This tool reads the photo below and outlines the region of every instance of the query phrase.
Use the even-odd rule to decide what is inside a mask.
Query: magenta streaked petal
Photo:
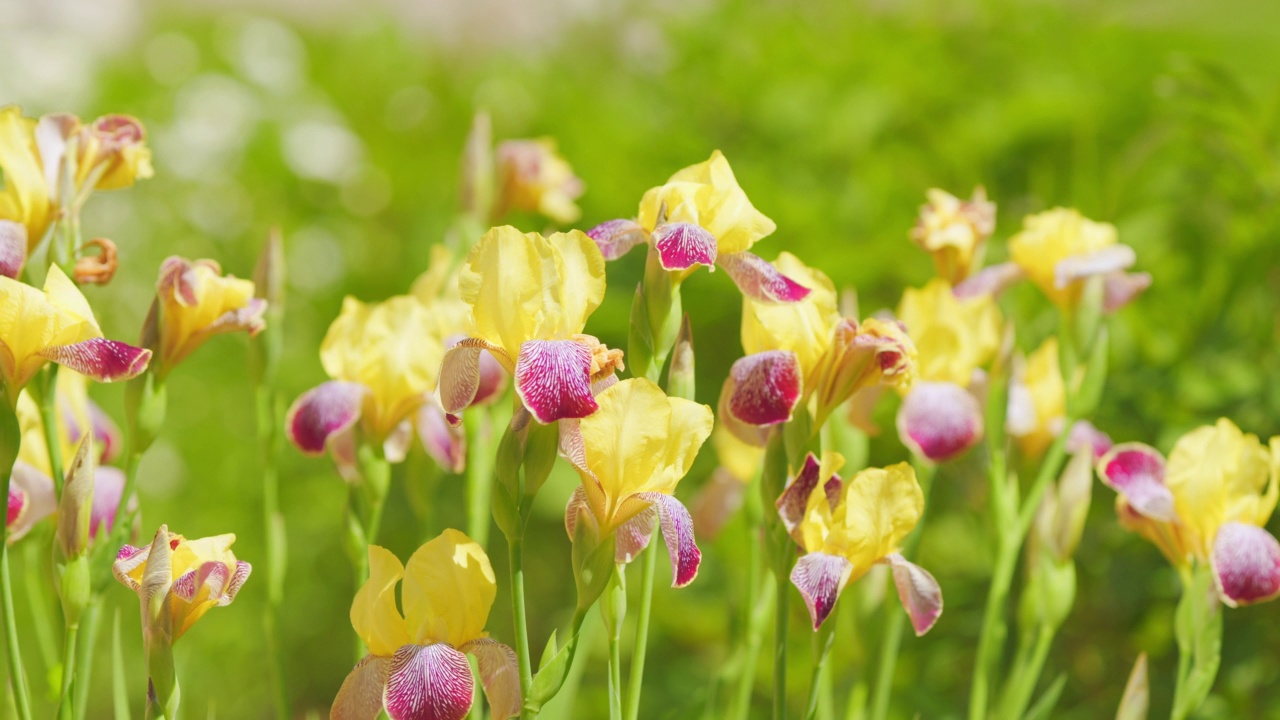
[[[429,645],[405,645],[398,649],[391,662],[384,692],[384,705],[390,720],[462,720],[468,713],[473,702],[474,684],[470,666],[464,654],[444,643]]]
[[[634,561],[649,544],[658,514],[653,504],[648,506],[618,527],[615,533],[615,561],[620,564],[626,564]]]
[[[1124,496],[1129,506],[1144,517],[1163,522],[1173,522],[1176,517],[1173,495],[1164,482],[1165,462],[1163,456],[1152,447],[1139,443],[1123,443],[1116,446],[1099,461],[1098,473],[1103,482]]]
[[[160,296],[165,297],[171,296],[179,303],[186,306],[195,306],[198,302],[198,297],[196,293],[194,268],[196,264],[178,256],[170,256],[163,261],[161,267],[157,284],[157,291]],[[208,263],[209,261],[197,261]]]
[[[1212,563],[1218,588],[1223,601],[1231,607],[1268,601],[1280,595],[1280,542],[1262,527],[1235,522],[1227,522],[1220,527],[1214,542]]]
[[[658,254],[662,267],[668,271],[683,270],[699,265],[714,266],[717,255],[717,242],[715,237],[701,226],[691,223],[667,223],[656,228],[652,235],[653,245]]]
[[[647,492],[634,494],[631,499],[648,503],[657,510],[661,533],[668,550],[673,572],[673,587],[684,587],[696,578],[701,560],[701,552],[696,544],[692,518],[685,506],[677,499],[667,494],[656,492]]]
[[[1103,283],[1103,308],[1105,312],[1110,313],[1117,311],[1131,302],[1152,285],[1152,276],[1147,272],[1133,273],[1116,272],[1105,275]]]
[[[1058,262],[1054,267],[1056,288],[1065,288],[1073,281],[1099,275],[1104,275],[1129,268],[1136,262],[1136,254],[1132,248],[1126,245],[1119,244],[1109,246],[1085,255],[1069,257]]]
[[[935,463],[943,462],[957,457],[979,442],[983,435],[983,410],[975,398],[965,389],[955,384],[919,381],[915,383],[901,405],[897,417],[897,428],[901,441],[915,453]]]
[[[916,635],[921,636],[928,632],[939,618],[943,610],[943,599],[940,587],[935,578],[926,570],[908,561],[900,553],[892,553],[883,560],[890,565],[900,600],[911,621]]]
[[[331,707],[329,720],[376,720],[383,707],[383,695],[391,665],[391,658],[366,655],[357,664],[345,679]]]
[[[129,573],[146,562],[150,552],[150,545],[139,547],[127,544],[122,546],[113,562],[112,571],[116,580],[135,592],[139,590],[142,585],[131,577]]]
[[[8,220],[0,220],[0,275],[14,279],[18,278],[25,264],[27,256],[27,234],[25,226],[19,223]]]
[[[1066,444],[1067,453],[1074,454],[1078,452],[1088,443],[1092,447],[1095,461],[1100,459],[1112,449],[1114,443],[1108,434],[1100,430],[1090,422],[1086,420],[1079,420],[1073,425]]]
[[[17,519],[21,516],[26,503],[25,495],[16,487],[10,486],[8,494],[8,499],[6,523],[7,528],[13,525]]]
[[[265,313],[267,309],[267,300],[255,297],[250,299],[243,307],[226,312],[217,318],[205,329],[205,333],[212,334],[229,333],[239,331],[245,331],[251,336],[255,336],[265,329]]]
[[[31,465],[19,460],[12,469],[8,502],[8,542],[13,543],[25,536],[35,525],[53,514],[57,508],[57,502],[53,480]],[[15,490],[21,497],[18,513],[14,516]]]
[[[810,496],[820,481],[820,461],[811,451],[806,457],[800,472],[788,484],[775,503],[777,511],[788,533],[793,535],[803,519]]]
[[[504,372],[495,372],[495,364],[499,370],[511,370],[511,362],[505,351],[498,347],[478,338],[463,338],[455,342],[445,353],[440,372],[438,395],[447,419],[455,417],[469,406],[489,399],[502,389]]]
[[[571,542],[574,538],[576,525],[580,513],[585,512],[589,514],[590,510],[585,490],[581,485],[577,485],[566,504],[565,519],[565,525],[568,537]]]
[[[615,219],[599,224],[585,233],[595,241],[606,261],[614,260],[624,255],[635,246],[646,242],[649,236],[642,226],[632,220],[624,219]]]
[[[728,408],[735,418],[750,425],[765,427],[788,421],[802,391],[801,369],[796,354],[789,351],[767,351],[740,358],[731,368],[730,374],[733,385],[732,394],[728,401]]]
[[[214,561],[209,561],[190,571],[173,581],[172,591],[175,596],[189,602],[195,599],[202,588],[208,588],[208,598],[221,598],[230,580],[230,573],[225,563]]]
[[[442,408],[431,398],[422,405],[417,415],[417,434],[425,450],[433,459],[441,469],[453,474],[460,474],[466,467],[466,434],[463,428],[449,423]]]
[[[322,455],[333,438],[351,427],[361,418],[364,397],[370,391],[362,384],[339,381],[328,381],[310,390],[297,399],[289,409],[286,419],[286,433],[291,442],[306,455]]]
[[[1009,287],[1025,278],[1025,274],[1019,265],[1012,262],[1006,262],[984,268],[953,288],[953,295],[960,299],[964,299],[982,296],[997,296]]]
[[[226,584],[218,601],[218,606],[226,606],[231,604],[234,600],[240,589],[250,576],[252,571],[252,567],[250,563],[243,561],[237,561],[235,568]]]
[[[522,695],[520,683],[517,656],[509,646],[489,638],[481,638],[468,643],[461,648],[463,652],[471,654],[476,658],[482,686],[491,708],[490,717],[496,720],[502,720],[519,715],[522,709]]]
[[[591,351],[585,344],[571,340],[533,340],[522,343],[514,374],[516,390],[523,404],[539,422],[546,424],[565,418],[581,418],[591,415],[598,407],[591,390]]]
[[[581,431],[580,425],[577,419],[570,418],[561,420],[559,424],[559,454],[569,462],[576,469],[594,478],[594,475],[587,466],[585,444]]]
[[[760,257],[747,251],[736,252],[718,257],[718,264],[733,280],[743,294],[757,301],[779,303],[793,303],[805,299],[811,290],[783,274],[772,264]]]
[[[67,367],[100,382],[110,382],[130,379],[145,371],[152,355],[151,350],[134,347],[124,343],[103,338],[94,338],[77,343],[46,348],[38,353],[41,357]]]
[[[814,629],[818,629],[830,614],[853,569],[852,564],[844,557],[814,551],[801,557],[797,561],[789,578],[801,594],[809,611]]]

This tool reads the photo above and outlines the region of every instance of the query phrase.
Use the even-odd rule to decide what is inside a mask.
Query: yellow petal
[[[603,506],[592,507],[605,533],[630,518],[619,514],[626,499],[639,492],[673,493],[678,482],[687,472],[702,445],[711,433],[714,418],[709,407],[679,398],[669,398],[657,385],[646,379],[634,378],[617,383],[597,396],[598,411],[579,421],[585,449],[586,464],[603,491]]]
[[[482,547],[462,532],[447,528],[442,534],[426,543],[413,554],[406,566],[402,598],[409,636],[415,643],[446,642],[456,648],[484,635],[484,629],[496,592],[496,580],[488,558]]]
[[[1022,231],[1009,240],[1010,258],[1018,264],[1052,301],[1060,305],[1073,303],[1079,294],[1079,281],[1061,288],[1056,285],[1056,265],[1063,260],[1088,254],[1117,243],[1116,229],[1111,224],[1090,221],[1074,209],[1057,208],[1037,214],[1026,216]]]
[[[676,172],[665,185],[650,189],[643,197],[639,208],[638,221],[649,233],[655,229],[660,211],[665,208],[668,222],[687,222],[699,225],[716,237],[718,253],[725,254],[747,250],[758,240],[771,234],[777,227],[773,221],[755,209],[738,183],[728,162],[717,149],[708,160]]]
[[[921,289],[906,289],[897,311],[897,318],[905,324],[919,354],[918,379],[931,382],[945,382],[967,387],[975,370],[984,366],[993,358],[1000,345],[1001,315],[993,297],[986,295],[961,300],[954,296],[950,282],[936,277]]]
[[[369,578],[356,594],[350,613],[351,623],[372,654],[385,657],[393,655],[398,648],[410,642],[406,622],[396,607],[395,588],[404,575],[404,568],[394,554],[380,546],[369,545]]]
[[[20,282],[0,275],[0,366],[5,382],[13,388],[20,389],[47,361],[36,354],[47,348],[79,342],[101,336],[88,305],[79,291],[56,265],[49,272],[43,292]]]
[[[853,563],[853,580],[860,576],[879,560],[898,550],[901,543],[919,521],[923,511],[923,496],[913,468],[908,463],[900,463],[884,468],[867,468],[845,482],[840,499],[834,508],[829,507],[825,492],[814,492],[810,497],[805,519],[801,524],[801,534],[807,552],[824,552],[845,557]]]
[[[1058,343],[1056,337],[1049,337],[1027,358],[1020,377],[1015,377],[1011,393],[1011,406],[1021,397],[1028,401],[1028,416],[1010,428],[1011,433],[1018,437],[1024,453],[1033,457],[1040,455],[1053,440],[1066,412],[1065,389],[1060,371]]]
[[[604,260],[594,241],[581,232],[557,233],[546,238],[536,233],[525,234],[510,226],[491,228],[471,251],[458,279],[463,300],[471,306],[475,336],[504,348],[511,357],[516,357],[523,342],[536,339],[565,339],[584,330],[587,318],[601,303],[605,288]]]
[[[22,118],[20,107],[9,106],[0,109],[0,171],[3,175],[3,188],[0,192],[0,218],[21,222],[27,227],[28,249],[33,250],[43,238],[51,220],[50,191],[34,138],[35,119]]]
[[[763,449],[744,442],[731,432],[723,422],[717,422],[711,438],[721,466],[725,468],[734,479],[748,484],[759,470],[764,451]]]
[[[803,377],[808,381],[820,359],[832,342],[832,333],[840,319],[836,292],[830,279],[819,270],[807,266],[792,254],[783,251],[774,263],[780,272],[812,290],[807,297],[797,303],[771,303],[761,302],[744,295],[742,327],[742,344],[747,355],[773,350],[788,350],[796,354],[800,362]]]
[[[161,345],[162,367],[170,368],[199,348],[212,334],[242,329],[255,330],[239,322],[224,322],[228,314],[243,310],[253,302],[255,289],[253,282],[230,275],[223,276],[216,263],[206,260],[191,262],[178,258],[170,258],[161,273],[171,272],[181,276],[180,282],[194,291],[195,302],[190,304],[174,284],[167,289],[162,276],[160,298],[162,309]]]

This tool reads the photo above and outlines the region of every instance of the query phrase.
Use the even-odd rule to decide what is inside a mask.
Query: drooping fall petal
[[[813,552],[804,555],[797,560],[790,577],[791,581],[800,592],[808,609],[814,629],[818,629],[830,614],[853,569],[852,563],[844,557],[820,552]]]
[[[314,455],[324,454],[332,440],[351,427],[360,419],[364,397],[369,391],[365,386],[355,383],[339,381],[329,381],[318,386],[300,396],[289,409],[286,419],[286,431],[289,438],[303,453]]]
[[[900,553],[893,553],[886,557],[886,562],[890,565],[900,600],[911,621],[916,635],[921,636],[928,632],[936,622],[943,610],[943,600],[940,586],[934,577],[926,570],[908,561]]]
[[[1130,507],[1145,517],[1162,522],[1171,522],[1176,518],[1174,497],[1165,483],[1165,461],[1162,455],[1153,448],[1139,443],[1124,443],[1114,447],[1098,464],[1098,474],[1105,484],[1122,494]]]
[[[460,650],[476,658],[482,686],[490,705],[491,717],[501,720],[519,715],[522,708],[522,699],[517,656],[509,646],[489,638],[480,638],[464,645]]]
[[[743,294],[753,300],[772,303],[794,303],[805,299],[811,292],[810,288],[794,280],[781,272],[777,267],[760,257],[747,251],[721,255],[716,262],[733,280]]]
[[[685,506],[673,496],[658,492],[647,492],[634,495],[633,500],[651,504],[657,511],[661,532],[668,551],[673,573],[672,587],[684,587],[696,579],[701,559],[701,552],[696,544],[692,517]]]
[[[959,456],[981,440],[983,433],[983,411],[973,394],[953,383],[916,382],[898,410],[897,425],[900,438],[911,450],[933,462],[944,462]]]
[[[649,234],[636,221],[625,219],[615,219],[600,224],[587,231],[587,235],[595,241],[606,261],[611,261],[623,256],[635,246],[648,242]]]
[[[0,220],[0,275],[14,279],[19,277],[27,257],[27,248],[26,229],[22,224],[8,220]]]
[[[383,695],[392,662],[391,657],[381,657],[370,654],[361,659],[345,679],[331,707],[329,720],[376,720],[383,707]]]
[[[469,712],[473,701],[474,683],[470,666],[465,655],[443,642],[429,645],[404,645],[396,650],[390,664],[384,695],[384,703],[387,714],[392,720],[462,720]]]
[[[466,467],[466,435],[462,428],[449,423],[443,410],[433,399],[427,402],[419,409],[416,420],[417,433],[423,447],[441,469],[454,474],[461,473]]]
[[[677,222],[660,225],[652,232],[653,244],[663,268],[668,271],[683,270],[699,265],[712,266],[716,263],[717,251],[716,238],[709,232],[696,224],[684,222]]]
[[[1216,582],[1223,601],[1230,606],[1245,605],[1268,601],[1280,595],[1280,542],[1263,528],[1238,522],[1227,522],[1219,528],[1214,543],[1212,561]]]
[[[152,350],[134,347],[122,342],[100,338],[93,338],[77,343],[46,348],[39,352],[39,356],[70,368],[100,382],[111,382],[133,378],[145,371],[152,357]]]
[[[596,411],[598,407],[591,390],[591,373],[592,357],[590,349],[575,340],[530,340],[521,345],[515,369],[515,387],[521,400],[539,422],[546,424],[564,418],[583,418]]]
[[[728,400],[728,408],[735,418],[750,425],[765,427],[785,422],[791,418],[791,414],[803,391],[803,383],[798,359],[795,353],[788,351],[767,351],[741,358],[731,367],[730,376],[732,391]]]

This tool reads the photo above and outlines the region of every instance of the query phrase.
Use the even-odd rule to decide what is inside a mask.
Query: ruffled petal
[[[390,720],[462,720],[468,713],[473,702],[474,684],[470,666],[465,655],[443,642],[429,645],[404,645],[396,651],[391,661],[384,693],[384,705]]]
[[[331,707],[329,720],[376,720],[383,707],[383,695],[392,662],[391,658],[372,655],[366,655],[357,664],[345,679]]]
[[[1114,447],[1098,464],[1098,474],[1103,482],[1123,496],[1132,510],[1150,519],[1165,522],[1176,520],[1174,496],[1165,483],[1165,461],[1162,455],[1152,447],[1139,443],[1123,443]]]
[[[796,354],[789,351],[768,351],[740,358],[731,368],[732,393],[728,400],[728,409],[737,420],[763,428],[788,421],[803,389],[800,366]]]
[[[901,405],[897,417],[897,427],[900,438],[912,451],[933,462],[943,462],[959,456],[981,440],[983,433],[983,411],[978,402],[966,389],[952,383],[916,382]]]
[[[496,720],[502,720],[519,715],[522,708],[522,698],[517,657],[514,651],[509,646],[488,638],[481,638],[466,644],[459,649],[476,657],[481,683],[491,708],[490,716]]]
[[[652,235],[653,244],[663,268],[668,271],[683,270],[699,265],[713,266],[717,256],[717,240],[711,233],[694,223],[676,222],[661,225],[655,229]]]
[[[890,565],[900,600],[912,623],[916,635],[921,636],[929,631],[941,615],[943,608],[943,599],[940,587],[935,578],[926,570],[908,561],[900,553],[892,553],[883,560]]]
[[[7,220],[0,220],[0,275],[15,279],[20,275],[27,257],[27,235],[25,226],[19,223]]]
[[[818,552],[813,552],[800,557],[797,561],[789,578],[802,595],[810,614],[814,629],[818,629],[830,614],[853,569],[852,563],[844,557]]]
[[[818,485],[820,478],[820,464],[818,459],[812,452],[806,456],[802,469],[787,486],[775,502],[775,506],[787,532],[793,535],[804,518],[810,495]]]
[[[1262,527],[1229,521],[1221,526],[1214,541],[1212,563],[1218,589],[1224,603],[1232,607],[1268,601],[1280,595],[1280,542]]]
[[[1072,427],[1066,443],[1066,449],[1068,453],[1075,454],[1087,445],[1092,447],[1095,460],[1100,459],[1110,451],[1114,445],[1113,441],[1108,434],[1099,429],[1087,420],[1078,420]]]
[[[657,510],[662,535],[668,551],[673,573],[673,587],[684,587],[694,580],[698,572],[702,554],[696,544],[692,518],[685,506],[677,499],[664,493],[652,492],[634,494],[629,501],[639,501],[648,503]]]
[[[565,418],[584,418],[599,409],[591,390],[591,351],[586,345],[572,340],[532,340],[522,343],[515,370],[515,386],[521,400],[539,422],[546,424]]]
[[[794,303],[805,299],[812,292],[809,288],[786,276],[773,265],[764,259],[750,252],[744,251],[720,256],[717,263],[733,280],[743,294],[754,300],[773,303]]]
[[[289,410],[286,419],[286,433],[291,442],[305,454],[314,455],[323,454],[333,439],[354,425],[360,419],[365,395],[370,391],[361,384],[339,381],[328,381],[305,393],[295,401]]]
[[[131,379],[145,371],[152,356],[152,350],[134,347],[124,343],[103,338],[92,338],[81,342],[46,348],[40,351],[38,355],[101,382],[108,382]]]
[[[450,339],[441,365],[438,392],[440,403],[448,416],[455,416],[473,404],[479,404],[493,397],[502,390],[505,375],[514,370],[513,364],[506,352],[497,346],[480,339],[463,337]]]
[[[615,219],[600,224],[587,231],[587,235],[595,241],[606,261],[614,260],[623,256],[635,246],[647,242],[649,236],[642,226],[632,220],[624,219]]]

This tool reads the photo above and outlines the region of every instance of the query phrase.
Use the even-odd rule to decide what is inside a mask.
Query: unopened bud
[[[695,392],[695,360],[689,316],[686,312],[683,317],[679,332],[672,353],[667,382],[667,396],[694,400]]]
[[[490,117],[486,111],[482,110],[476,113],[465,141],[462,160],[460,198],[462,212],[478,224],[486,227],[491,215],[494,192],[494,176],[493,145]]]
[[[55,562],[80,557],[86,553],[90,534],[94,489],[95,456],[93,452],[93,437],[91,433],[86,433],[68,470],[59,505],[56,535],[56,550]]]

